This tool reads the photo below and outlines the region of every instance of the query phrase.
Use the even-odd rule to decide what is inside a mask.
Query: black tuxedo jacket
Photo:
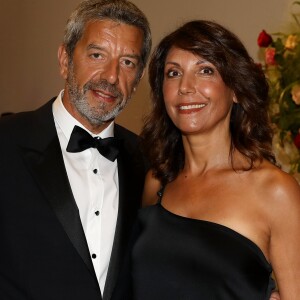
[[[128,237],[140,202],[145,172],[145,166],[138,148],[138,141],[137,136],[121,126],[115,125],[115,136],[123,140],[123,145],[118,159],[119,189],[119,210],[113,248],[104,293],[101,294],[93,266],[77,208],[70,186],[65,168],[52,114],[53,99],[38,110],[31,112],[20,113],[7,117],[3,117],[0,121],[0,254],[0,300],[21,300],[25,299],[36,300],[91,300],[110,299],[123,259]]]

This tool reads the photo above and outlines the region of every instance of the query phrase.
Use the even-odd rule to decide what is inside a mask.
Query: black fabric
[[[97,148],[98,152],[111,161],[114,161],[117,157],[119,153],[119,147],[120,141],[113,137],[104,138],[104,139],[97,137],[93,137],[85,130],[80,127],[75,125],[71,134],[69,142],[67,146],[67,151],[72,153],[76,152],[80,152],[90,148]]]
[[[0,256],[0,300],[7,300],[102,300],[101,294],[80,219],[79,212],[69,183],[53,118],[52,105],[55,98],[44,106],[33,112],[19,113],[0,119],[0,137],[1,141],[0,152],[0,235],[1,239]],[[132,226],[135,220],[142,193],[145,171],[145,165],[139,149],[139,139],[135,134],[116,124],[114,136],[122,141],[118,161],[119,197],[119,209],[113,248],[103,295],[103,300],[110,300],[123,260]]]
[[[224,226],[211,222],[186,218],[173,214],[167,210],[158,202],[156,205],[141,209],[138,217],[139,233],[132,250],[131,265],[133,296],[123,299],[151,300],[176,299],[185,300],[207,300],[211,299],[232,300],[259,300],[268,299],[273,287],[271,276],[272,268],[257,245],[242,235]]]

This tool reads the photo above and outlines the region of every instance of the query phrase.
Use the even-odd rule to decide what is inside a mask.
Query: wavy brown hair
[[[238,103],[233,104],[230,121],[231,141],[230,157],[233,169],[233,151],[236,149],[249,160],[249,170],[253,167],[255,161],[265,159],[275,164],[275,158],[272,152],[272,132],[267,111],[268,103],[268,85],[262,70],[252,59],[238,37],[222,26],[212,21],[196,20],[185,24],[162,39],[152,54],[149,67],[149,80],[151,88],[152,109],[150,113],[145,119],[145,123],[141,134],[143,138],[143,148],[155,176],[164,184],[174,180],[183,168],[185,159],[181,133],[175,126],[167,114],[164,102],[163,89],[165,60],[171,48],[176,47],[188,51],[205,59],[216,67],[226,85],[235,92]]]

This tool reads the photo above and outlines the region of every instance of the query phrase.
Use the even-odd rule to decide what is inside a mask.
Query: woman
[[[145,143],[144,148],[152,167],[145,182],[144,207],[139,214],[139,234],[134,245],[131,257],[134,299],[151,299],[269,299],[271,285],[270,273],[274,271],[282,300],[300,299],[300,188],[296,181],[277,167],[271,148],[272,135],[267,112],[268,87],[262,70],[255,64],[238,38],[226,29],[216,23],[207,21],[192,21],[165,37],[159,44],[153,53],[149,68],[149,78],[152,91],[153,109],[147,119],[142,133]]]

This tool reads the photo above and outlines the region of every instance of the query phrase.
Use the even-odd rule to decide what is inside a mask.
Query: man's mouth
[[[100,90],[92,90],[93,92],[101,97],[106,98],[116,98],[117,96],[113,94],[106,91]]]

